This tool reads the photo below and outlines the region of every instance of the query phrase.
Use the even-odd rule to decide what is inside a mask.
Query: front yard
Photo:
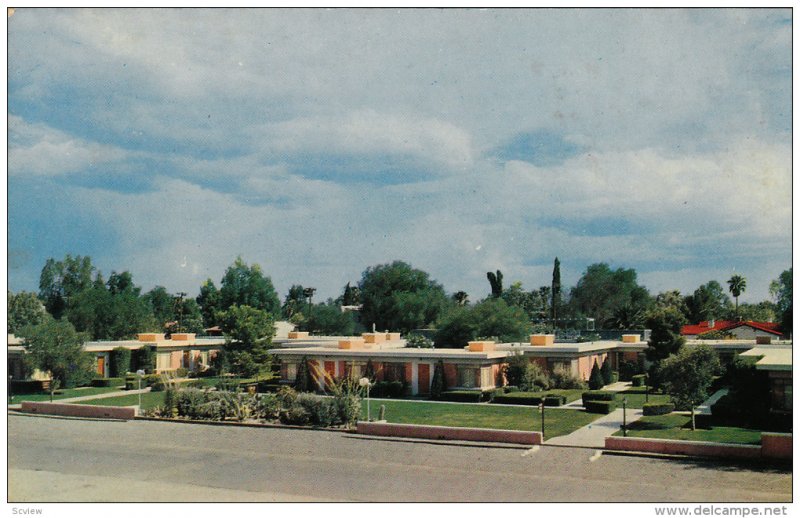
[[[760,430],[726,426],[713,426],[708,429],[697,428],[695,432],[691,430],[690,415],[673,413],[659,416],[645,416],[629,425],[627,436],[632,437],[638,437],[693,441],[702,441],[739,444],[760,444],[761,434]],[[617,431],[614,436],[622,436],[622,431]]]
[[[519,407],[444,403],[399,400],[371,401],[371,418],[377,419],[380,405],[386,406],[385,419],[391,423],[420,424],[429,425],[535,431],[541,431],[541,415],[536,407],[524,406]],[[545,408],[545,436],[549,438],[568,434],[592,422],[601,416],[577,410],[570,410]],[[366,418],[366,401],[362,401],[362,417]]]
[[[118,387],[79,387],[77,388],[56,390],[53,399],[57,400],[75,397],[90,396],[114,392],[125,393]],[[17,404],[26,401],[38,402],[50,400],[50,393],[31,393],[29,394],[13,394],[13,404]]]
[[[79,401],[75,404],[88,405],[121,406],[134,406],[139,404],[139,394],[130,394],[116,397],[101,398],[84,401]],[[158,392],[146,392],[141,394],[142,409],[151,409],[164,404],[164,398],[165,392],[162,391]]]

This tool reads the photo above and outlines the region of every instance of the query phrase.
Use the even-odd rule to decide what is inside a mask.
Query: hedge
[[[126,379],[117,377],[113,377],[109,378],[96,378],[91,381],[90,385],[93,387],[112,387],[124,385],[126,384]]]
[[[47,383],[40,380],[12,380],[10,389],[13,394],[30,394],[47,392],[45,385]]]
[[[141,387],[144,388],[151,386],[160,381],[160,375],[151,374],[142,377],[141,382]],[[137,390],[139,387],[139,383],[138,376],[126,376],[124,382],[125,386],[125,390]]]
[[[566,404],[566,396],[562,395],[551,394],[547,394],[544,398],[544,406],[561,406]]]
[[[640,375],[634,375],[631,379],[633,388],[634,387],[644,387],[646,382],[646,375],[644,374],[638,374]]]
[[[528,392],[512,392],[506,394],[494,396],[493,403],[524,405],[539,405],[542,400],[542,396],[535,396]]]
[[[614,401],[616,397],[616,393],[611,391],[595,390],[590,391],[582,393],[582,400],[585,407],[588,401]]]
[[[400,381],[380,381],[373,384],[370,388],[370,396],[377,398],[398,398],[404,395],[406,388],[406,384]]]
[[[479,391],[463,390],[454,390],[452,391],[447,391],[442,393],[439,399],[444,401],[459,402],[472,402],[477,403],[489,397],[489,393],[487,392],[485,397],[483,392]]]
[[[592,413],[608,414],[616,409],[616,403],[613,401],[585,401],[584,406],[586,411]]]
[[[648,416],[663,415],[668,414],[674,411],[675,407],[673,403],[645,403],[643,406],[643,415]]]

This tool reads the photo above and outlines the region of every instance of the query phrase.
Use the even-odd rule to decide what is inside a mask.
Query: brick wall
[[[536,445],[542,443],[540,432],[528,432],[512,430],[501,430],[420,425],[387,423],[363,422],[357,422],[357,433],[361,434],[400,437],[490,442],[498,442],[519,444]]]
[[[102,418],[123,419],[133,419],[135,415],[135,409],[131,407],[119,407],[92,405],[82,405],[62,403],[36,402],[22,402],[22,412],[50,415],[57,415],[77,417]]]

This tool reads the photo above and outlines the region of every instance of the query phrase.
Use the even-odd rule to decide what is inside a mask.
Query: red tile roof
[[[782,334],[779,330],[779,324],[768,322],[742,321],[719,320],[715,322],[712,328],[709,321],[703,321],[695,325],[686,325],[681,328],[681,335],[699,335],[711,331],[728,331],[742,326],[746,326],[769,333],[780,336]]]

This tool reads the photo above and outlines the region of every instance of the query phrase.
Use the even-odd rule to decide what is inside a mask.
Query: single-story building
[[[626,335],[623,342],[607,341],[562,344],[554,342],[554,335],[532,335],[530,344],[514,343],[495,344],[489,341],[474,341],[464,348],[440,348],[430,349],[408,348],[397,333],[366,333],[361,337],[311,337],[293,332],[287,340],[281,341],[272,353],[281,362],[281,376],[283,383],[295,382],[299,364],[305,358],[313,378],[320,388],[324,388],[326,381],[344,376],[362,377],[371,362],[376,381],[401,381],[407,383],[412,395],[429,393],[434,369],[439,360],[443,364],[445,383],[448,389],[465,389],[486,390],[504,385],[503,366],[513,354],[523,354],[549,371],[557,367],[566,368],[575,376],[585,380],[589,378],[594,363],[602,364],[607,355],[616,370],[620,360],[638,361],[647,345],[636,335]]]
[[[710,320],[708,321],[703,321],[698,324],[684,325],[681,330],[681,335],[688,339],[696,339],[702,335],[714,331],[723,333],[733,338],[730,339],[749,340],[754,340],[760,337],[770,337],[775,340],[783,338],[783,335],[779,328],[780,324],[771,322],[741,321],[721,320]]]
[[[771,398],[770,403],[770,412],[785,414],[792,413],[792,345],[763,345],[757,346],[739,355],[745,357],[760,357],[755,366],[757,370],[766,371],[769,377]]]

